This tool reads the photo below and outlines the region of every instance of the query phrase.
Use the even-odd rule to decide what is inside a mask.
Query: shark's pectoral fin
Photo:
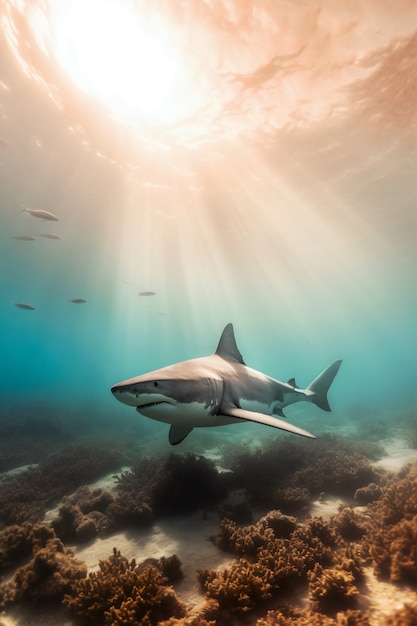
[[[273,410],[273,414],[276,415],[280,415],[278,416],[282,417],[286,418],[288,416],[286,416],[281,408],[277,406]]]
[[[315,439],[315,436],[304,430],[275,417],[261,413],[249,411],[236,407],[229,406],[231,407],[222,407],[222,414],[233,417],[266,425],[306,437]]]
[[[176,445],[182,442],[193,429],[192,427],[184,427],[173,425],[172,424],[169,433],[169,441],[171,445]]]

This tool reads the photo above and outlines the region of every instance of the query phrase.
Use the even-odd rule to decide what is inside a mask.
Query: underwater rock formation
[[[175,593],[168,585],[168,580],[161,568],[149,563],[138,566],[134,560],[128,561],[115,547],[113,553],[109,559],[100,561],[98,572],[92,572],[86,577],[75,581],[64,599],[64,603],[72,613],[81,617],[87,624],[102,624],[106,626],[112,626],[128,624],[146,624],[150,626],[155,626],[165,619],[172,617],[181,617],[185,615],[185,607],[178,599]]]

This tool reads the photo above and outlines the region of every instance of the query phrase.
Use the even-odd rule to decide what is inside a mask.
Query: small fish
[[[137,294],[140,296],[151,296],[156,295],[156,292],[152,291],[142,291]]]
[[[87,300],[80,298],[76,298],[74,299],[70,299],[66,301],[68,302],[78,304],[82,304],[87,302]]]
[[[59,221],[59,218],[55,215],[49,211],[33,209],[26,208],[21,212],[26,212],[35,217],[46,220],[55,221]]]
[[[33,236],[24,235],[20,236],[13,236],[13,239],[21,241],[35,241],[36,239],[37,238]]]
[[[35,307],[29,304],[25,303],[12,302],[10,303],[17,307],[26,310],[35,310]]]
[[[38,236],[45,238],[51,239],[55,239],[57,240],[61,239],[61,236],[57,234],[53,233],[38,233]]]

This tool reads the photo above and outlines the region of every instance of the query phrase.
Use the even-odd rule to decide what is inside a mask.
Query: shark
[[[110,388],[115,398],[125,404],[136,408],[137,412],[146,417],[170,425],[169,441],[172,446],[182,442],[194,428],[211,427],[247,422],[251,422],[272,427],[298,435],[315,439],[313,434],[288,422],[283,410],[289,405],[302,401],[313,403],[325,411],[330,411],[327,393],[343,361],[336,361],[319,374],[305,389],[299,388],[294,378],[282,382],[247,366],[236,344],[233,326],[230,322],[223,330],[215,353],[209,356],[187,360],[119,382]]]

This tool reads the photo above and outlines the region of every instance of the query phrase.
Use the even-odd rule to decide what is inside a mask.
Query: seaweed
[[[178,599],[174,592],[168,585],[168,581],[161,568],[149,563],[138,565],[134,559],[130,561],[115,548],[109,559],[99,561],[99,571],[89,573],[87,577],[75,580],[64,598],[64,603],[71,612],[83,618],[87,623],[108,626],[113,626],[125,624],[142,624],[152,626],[158,624],[163,620],[172,617],[181,617],[185,615],[185,607]]]

